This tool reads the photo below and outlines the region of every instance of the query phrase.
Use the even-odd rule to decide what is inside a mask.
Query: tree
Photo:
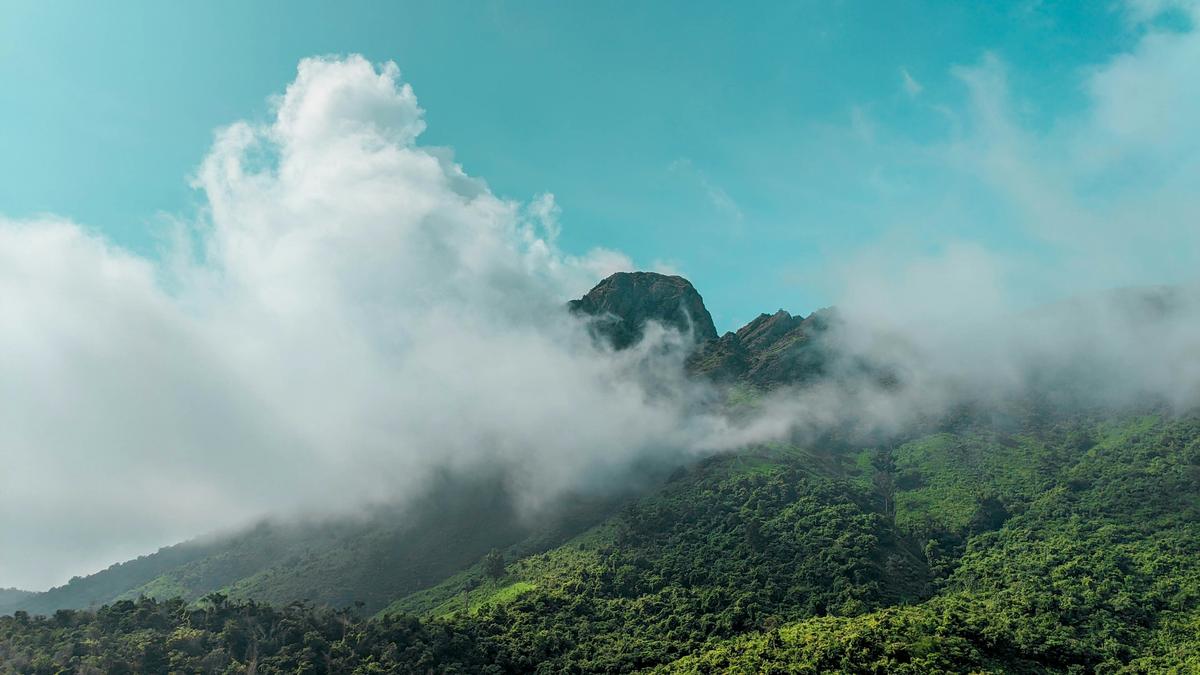
[[[484,572],[490,579],[497,580],[505,575],[505,562],[503,554],[498,549],[494,548],[483,558],[483,566]]]
[[[877,471],[872,478],[873,484],[877,492],[882,498],[884,515],[891,518],[895,518],[895,479],[896,467],[892,451],[888,449],[877,449],[872,454],[870,460],[872,467]]]

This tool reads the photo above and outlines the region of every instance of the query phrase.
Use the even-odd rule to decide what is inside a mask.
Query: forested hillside
[[[676,473],[653,494],[630,502],[606,521],[542,553],[503,548],[431,588],[398,599],[374,618],[303,603],[273,607],[212,595],[194,604],[146,599],[120,602],[95,612],[60,612],[42,619],[22,613],[0,619],[0,661],[5,672],[164,672],[433,672],[1023,672],[1191,672],[1200,667],[1200,418],[1147,411],[1143,414],[1010,417],[1004,424],[959,421],[948,430],[874,448],[842,444],[768,447],[712,460]]]
[[[516,517],[513,500],[498,477],[479,477],[457,480],[445,479],[418,503],[401,508],[381,508],[369,512],[314,522],[265,522],[238,534],[214,536],[161,549],[156,553],[113,566],[97,574],[73,579],[67,584],[36,595],[23,592],[0,595],[0,614],[21,610],[34,614],[51,614],[60,609],[86,609],[141,596],[195,600],[211,592],[223,592],[234,598],[249,598],[283,605],[298,599],[331,606],[357,606],[368,612],[377,611],[398,597],[429,586],[471,564],[493,547],[521,546],[543,548],[597,522],[622,498],[621,494],[574,500],[557,511],[533,519]]]

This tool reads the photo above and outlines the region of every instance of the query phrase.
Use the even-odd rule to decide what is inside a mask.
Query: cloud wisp
[[[1200,242],[1200,197],[1195,180],[1200,162],[1200,131],[1188,121],[1200,115],[1200,85],[1184,71],[1200,52],[1200,6],[1190,3],[1144,3],[1129,14],[1141,36],[1129,50],[1080,74],[1085,104],[1040,127],[1026,121],[1000,55],[987,54],[975,65],[951,69],[968,94],[964,107],[954,111],[946,139],[917,145],[905,140],[871,138],[905,170],[922,165],[940,179],[916,201],[921,212],[882,216],[884,238],[826,270],[840,318],[833,338],[843,364],[870,363],[897,377],[888,388],[852,374],[779,400],[800,427],[817,431],[850,421],[865,431],[894,431],[918,418],[936,416],[961,403],[991,404],[1033,393],[1072,405],[1109,406],[1159,404],[1183,411],[1200,404]],[[929,206],[952,201],[984,201],[1004,224],[1024,230],[1028,246],[992,246],[971,234],[979,229],[967,210],[935,244],[914,245],[904,239],[905,221],[941,217]],[[1185,30],[1149,24],[1164,10],[1186,13],[1192,26]],[[942,117],[948,108],[933,104],[930,110]],[[1038,308],[1046,297],[1064,300]]]

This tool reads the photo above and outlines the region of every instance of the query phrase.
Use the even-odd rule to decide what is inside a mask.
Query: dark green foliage
[[[203,672],[208,673],[317,673],[340,672],[382,673],[485,672],[485,656],[472,648],[468,636],[448,631],[444,626],[403,619],[369,622],[353,619],[350,611],[325,609],[297,603],[278,609],[252,602],[232,602],[216,593],[194,606],[177,599],[160,602],[150,599],[117,602],[94,613],[64,610],[48,618],[31,618],[24,614],[0,619],[0,673],[53,673],[64,672],[129,673]],[[438,664],[462,662],[462,669],[444,668]]]
[[[503,554],[497,549],[493,548],[483,559],[483,566],[485,574],[493,580],[499,579],[505,575],[505,562]]]
[[[730,473],[717,466],[675,483],[658,498],[636,502],[621,513],[604,536],[599,536],[572,563],[570,574],[540,573],[529,577],[535,588],[506,603],[486,604],[469,617],[455,616],[454,623],[464,629],[483,627],[491,637],[488,647],[515,673],[540,667],[547,671],[626,672],[671,661],[715,640],[778,623],[781,618],[833,613],[851,615],[904,600],[916,600],[926,585],[918,552],[905,550],[891,535],[884,518],[847,484],[813,476],[790,466],[770,465],[767,470]]]
[[[992,525],[1003,520],[1003,528],[970,536],[941,593],[924,603],[840,619],[810,619],[773,631],[736,639],[670,665],[670,672],[1017,672],[1197,672],[1200,668],[1200,476],[1196,470],[1200,449],[1200,422],[1193,418],[1167,423],[1144,419],[1100,429],[1097,439],[1077,444],[1078,434],[1051,428],[1045,438],[1077,454],[1069,464],[1011,518],[986,496],[979,517]]]

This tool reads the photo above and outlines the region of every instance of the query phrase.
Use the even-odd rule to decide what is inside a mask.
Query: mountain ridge
[[[694,343],[687,364],[688,372],[723,383],[741,382],[768,389],[789,384],[795,384],[823,375],[830,354],[824,339],[835,316],[833,308],[820,310],[805,317],[793,315],[782,309],[772,314],[762,314],[737,330],[719,336],[701,296],[688,280],[682,277],[650,272],[618,272],[604,279],[580,299],[567,303],[571,312],[592,317],[594,336],[617,349],[630,348],[643,336],[646,325],[653,322],[677,331]]]

